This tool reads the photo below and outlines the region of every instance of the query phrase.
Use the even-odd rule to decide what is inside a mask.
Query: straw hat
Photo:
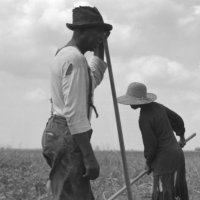
[[[96,27],[101,27],[106,30],[104,31],[108,31],[112,30],[112,25],[105,23],[104,22],[102,17],[100,13],[96,7],[83,6],[77,7],[74,9],[73,10],[73,23],[67,23],[66,25],[70,30],[74,30],[78,29]]]
[[[138,105],[147,104],[152,102],[156,100],[157,98],[155,94],[151,93],[147,93],[147,89],[145,85],[141,83],[136,82],[132,82],[128,87],[126,94],[117,98],[118,103],[128,105]]]

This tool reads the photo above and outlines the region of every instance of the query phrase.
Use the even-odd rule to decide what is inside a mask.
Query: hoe
[[[126,190],[126,186],[123,186],[122,188],[110,197],[107,199],[104,200],[113,200],[117,198],[120,194]],[[136,182],[146,174],[147,173],[145,170],[140,173],[140,174],[130,181],[130,185],[134,184]],[[186,140],[186,143],[194,137],[196,136],[196,133],[191,134]]]

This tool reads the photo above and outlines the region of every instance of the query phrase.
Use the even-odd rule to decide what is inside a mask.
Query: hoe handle
[[[196,133],[191,134],[187,139],[186,137],[186,143],[194,137],[196,136]]]
[[[132,195],[131,189],[129,176],[127,164],[125,148],[123,136],[121,124],[119,110],[117,102],[116,92],[115,88],[114,79],[113,75],[112,68],[109,51],[107,39],[105,39],[103,40],[105,53],[107,62],[109,75],[110,79],[110,82],[112,94],[114,107],[116,120],[117,127],[118,131],[118,135],[120,147],[122,159],[123,166],[124,170],[124,174],[127,191],[128,200],[133,200]]]
[[[118,196],[123,192],[126,190],[126,186],[123,186],[120,190],[111,196],[108,200],[113,200],[117,198],[117,196]],[[130,185],[131,185],[144,176],[147,172],[145,170],[142,172],[136,177],[130,181]]]

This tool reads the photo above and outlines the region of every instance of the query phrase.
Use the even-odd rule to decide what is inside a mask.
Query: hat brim
[[[80,24],[74,24],[66,23],[66,26],[71,30],[82,29],[86,28],[101,27],[106,31],[108,31],[112,30],[113,26],[112,28],[112,25],[105,23],[96,23]]]
[[[154,94],[152,93],[147,93],[146,97],[144,98],[138,98],[126,95],[121,96],[117,98],[118,103],[126,105],[138,105],[147,104],[152,102],[156,100],[157,98],[158,97]]]

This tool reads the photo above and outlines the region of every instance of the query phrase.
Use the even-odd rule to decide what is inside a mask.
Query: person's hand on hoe
[[[151,172],[152,172],[152,170],[150,164],[149,165],[148,161],[146,161],[145,166],[145,170],[148,176]]]
[[[184,136],[180,136],[180,138],[179,142],[178,142],[181,148],[182,148],[186,145],[186,141]]]

